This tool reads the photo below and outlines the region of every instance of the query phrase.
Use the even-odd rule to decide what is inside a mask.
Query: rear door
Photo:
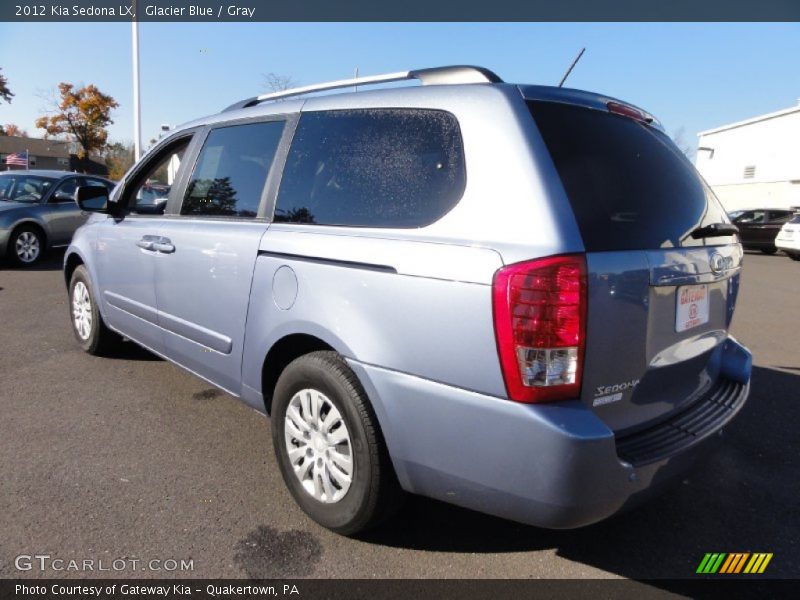
[[[610,112],[605,106],[591,107],[548,101],[529,101],[529,106],[565,189],[584,242],[588,272],[587,338],[581,397],[617,432],[629,431],[663,417],[698,398],[719,377],[719,348],[726,336],[737,292],[741,249],[735,236],[696,238],[692,233],[707,225],[730,222],[712,192],[673,142],[656,126],[632,116]]]
[[[749,210],[735,218],[734,222],[739,229],[742,243],[746,246],[758,247],[764,243],[765,239],[765,229],[769,215],[767,210]]]
[[[87,215],[82,212],[75,202],[74,197],[74,192],[79,185],[86,185],[83,178],[71,177],[62,181],[50,196],[44,210],[46,214],[46,219],[50,229],[51,243],[54,246],[68,245],[71,240],[74,231],[86,221]]]
[[[269,226],[266,218],[268,197],[274,194],[280,169],[273,166],[281,144],[288,145],[289,128],[284,117],[220,125],[209,130],[185,188],[177,199],[171,198],[168,218],[162,221],[158,234],[156,270],[156,283],[159,320],[164,332],[166,356],[219,386],[237,394],[240,390],[242,352],[252,276],[261,238]]]

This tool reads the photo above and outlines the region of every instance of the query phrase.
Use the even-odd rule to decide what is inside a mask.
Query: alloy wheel
[[[30,231],[22,231],[15,240],[15,249],[17,256],[22,263],[32,263],[37,259],[41,251],[41,246],[40,241],[37,235]]]

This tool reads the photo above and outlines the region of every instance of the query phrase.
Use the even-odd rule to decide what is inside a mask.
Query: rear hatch
[[[776,238],[776,245],[780,247],[797,248],[800,244],[800,214],[795,214],[788,222],[783,225]]]
[[[736,299],[742,252],[735,234],[710,235],[710,228],[731,223],[718,201],[692,165],[649,115],[627,105],[595,96],[567,97],[562,101],[528,99],[528,105],[568,197],[585,245],[588,280],[588,306],[581,397],[616,433],[634,432],[686,407],[709,390],[718,378],[722,342],[726,337]]]

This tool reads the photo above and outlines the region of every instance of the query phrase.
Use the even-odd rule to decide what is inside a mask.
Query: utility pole
[[[139,41],[138,22],[134,16],[132,23],[132,52],[133,74],[133,95],[134,117],[134,148],[135,160],[138,161],[141,156],[141,118],[140,95],[140,80],[139,57]]]

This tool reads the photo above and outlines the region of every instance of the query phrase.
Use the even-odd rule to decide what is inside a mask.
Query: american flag
[[[28,151],[11,154],[6,157],[5,161],[7,165],[23,166],[28,167]]]

